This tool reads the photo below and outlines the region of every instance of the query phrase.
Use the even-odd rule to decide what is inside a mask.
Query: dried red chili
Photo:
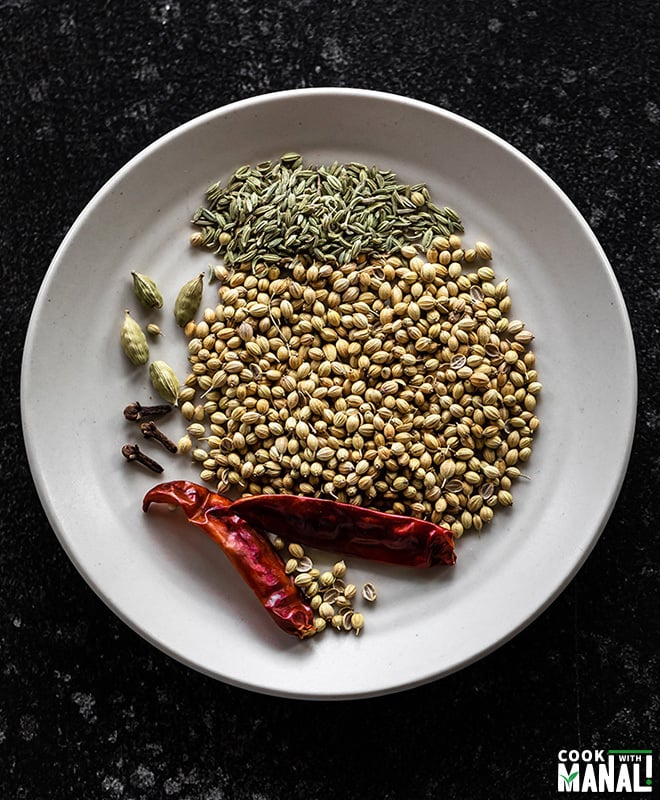
[[[313,611],[303,601],[290,576],[286,574],[281,560],[266,538],[258,533],[243,519],[233,514],[230,509],[231,501],[199,485],[186,481],[174,481],[157,485],[146,494],[143,501],[143,510],[147,512],[152,502],[174,504],[182,508],[191,523],[198,526],[220,545],[230,561],[253,591],[266,610],[281,629],[302,639],[314,634]],[[217,514],[222,509],[224,514]]]
[[[227,512],[242,518],[259,530],[264,530],[305,545],[399,565],[422,567],[438,565],[453,565],[456,560],[453,532],[429,521],[401,515],[395,515],[325,499],[283,495],[259,495],[240,499],[211,511],[212,516],[223,517]]]

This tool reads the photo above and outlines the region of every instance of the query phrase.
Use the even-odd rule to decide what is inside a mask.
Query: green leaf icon
[[[567,777],[563,775],[561,776],[565,781],[567,785],[570,785],[573,780],[579,775],[578,770]]]

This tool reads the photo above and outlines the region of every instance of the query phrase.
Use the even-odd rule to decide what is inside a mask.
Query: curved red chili
[[[227,506],[225,504],[210,513],[221,518],[227,513],[238,515],[259,530],[265,530],[289,540],[305,545],[399,565],[422,567],[438,565],[453,565],[456,560],[453,532],[429,521],[401,515],[395,515],[325,499],[284,495],[259,495],[239,499]]]
[[[191,523],[201,528],[221,547],[233,565],[253,591],[266,610],[281,629],[302,639],[314,634],[313,613],[310,607],[303,602],[301,595],[284,569],[283,563],[266,538],[255,531],[250,524],[230,511],[231,501],[199,485],[186,481],[173,481],[159,484],[148,491],[143,500],[143,511],[147,511],[152,502],[174,504],[182,508]],[[221,508],[226,512],[221,516],[217,514]]]

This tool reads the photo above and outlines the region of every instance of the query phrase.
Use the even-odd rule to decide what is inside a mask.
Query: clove
[[[163,472],[163,468],[160,464],[140,450],[137,444],[127,444],[122,447],[122,454],[129,462],[134,461],[141,464],[154,472],[160,473]]]
[[[145,438],[154,440],[161,444],[165,449],[172,453],[177,453],[178,445],[171,440],[161,431],[157,427],[153,421],[146,421],[141,423],[140,428]]]
[[[151,406],[142,406],[138,401],[125,406],[123,413],[125,418],[130,421],[137,421],[148,420],[161,417],[169,413],[172,409],[171,404],[163,404]]]

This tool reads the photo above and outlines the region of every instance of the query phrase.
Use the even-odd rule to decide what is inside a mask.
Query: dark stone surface
[[[532,3],[525,0],[388,2],[280,0],[108,2],[0,0],[1,117],[0,266],[2,273],[2,339],[0,357],[3,392],[0,547],[0,795],[4,798],[247,800],[343,798],[544,798],[556,795],[556,753],[560,747],[655,747],[659,740],[658,644],[660,421],[659,395],[660,103],[660,11],[653,0]],[[429,101],[476,121],[511,142],[559,183],[593,227],[614,267],[631,315],[638,352],[640,390],[638,423],[628,477],[600,543],[568,589],[535,623],[500,650],[460,673],[428,686],[391,697],[337,704],[290,701],[251,694],[201,677],[156,651],[115,618],[79,577],[50,530],[33,486],[22,443],[19,406],[20,362],[28,318],[42,277],[61,239],[90,197],[120,166],[154,139],[197,114],[234,100],[276,89],[337,85],[387,90]]]

